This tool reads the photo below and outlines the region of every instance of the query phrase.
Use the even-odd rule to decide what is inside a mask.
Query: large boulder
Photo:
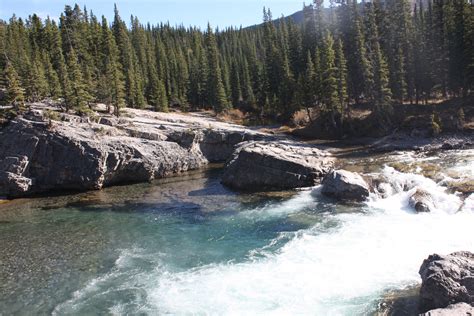
[[[420,316],[473,316],[474,314],[474,307],[468,304],[464,303],[458,303],[456,304],[452,304],[445,308],[442,308],[428,311],[428,312],[420,314]]]
[[[409,201],[409,205],[419,213],[426,212],[430,212],[434,210],[435,206],[432,195],[428,192],[424,190],[423,189],[417,188],[415,192],[410,196]]]
[[[344,170],[334,170],[327,175],[326,175],[322,183],[323,185],[322,194],[342,201],[363,201],[370,195],[370,186],[361,175]]]
[[[232,159],[227,163],[222,180],[223,184],[239,190],[250,191],[275,190],[281,190],[313,186],[319,182],[324,175],[331,170],[334,160],[331,155],[314,147],[291,142],[275,141],[277,142],[247,142],[240,146],[233,155]]]
[[[422,279],[422,285],[420,291],[420,306],[422,313],[433,309],[444,308],[452,304],[463,302],[474,305],[474,254],[470,252],[459,252],[444,256],[435,254],[428,257],[423,263],[419,272]]]

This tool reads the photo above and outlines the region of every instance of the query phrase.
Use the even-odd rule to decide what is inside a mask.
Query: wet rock
[[[428,257],[423,263],[419,271],[422,281],[422,285],[420,291],[420,303],[421,311],[425,312],[433,309],[444,308],[452,304],[464,302],[473,305],[474,303],[474,254],[470,252],[459,252],[444,256],[435,254]]]
[[[364,175],[363,178],[367,183],[369,187],[370,192],[375,194],[381,197],[382,198],[386,198],[390,196],[396,190],[390,181],[387,177],[381,174],[370,174],[368,175]]]
[[[334,170],[324,177],[323,183],[322,194],[343,201],[363,201],[370,195],[370,188],[368,184],[361,175],[344,170]]]
[[[473,316],[474,314],[474,307],[468,304],[464,303],[456,303],[458,304],[454,304],[447,306],[449,307],[438,309],[432,310],[422,314],[419,315],[421,316],[455,316],[453,315],[460,316]]]
[[[381,300],[378,304],[377,312],[373,314],[379,316],[412,315],[417,315],[419,312],[419,286],[412,286],[402,289],[390,289],[384,293]]]
[[[422,189],[418,188],[411,196],[409,199],[409,203],[410,207],[414,208],[418,213],[429,212],[431,212],[435,207],[434,203],[433,198],[430,193]]]
[[[313,186],[321,180],[323,176],[329,172],[333,165],[334,159],[327,153],[312,147],[290,142],[247,142],[237,149],[232,158],[226,166],[222,182],[226,185],[236,189],[248,191],[281,190]]]

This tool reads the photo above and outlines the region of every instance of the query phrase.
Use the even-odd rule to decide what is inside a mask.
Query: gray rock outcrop
[[[280,190],[314,186],[331,170],[334,160],[329,154],[310,146],[289,142],[247,142],[240,146],[227,164],[224,173],[222,183],[235,189],[247,191]]]
[[[474,254],[470,252],[459,252],[448,255],[439,255],[435,254],[428,257],[423,263],[419,272],[422,279],[422,285],[420,291],[420,307],[422,312],[440,308],[445,308],[452,304],[463,303],[474,305]]]
[[[416,212],[420,213],[427,212],[431,212],[435,207],[434,203],[433,198],[430,193],[422,189],[419,188],[410,196],[409,200],[409,204]]]
[[[468,304],[464,303],[458,303],[456,304],[452,304],[445,308],[435,309],[419,315],[421,316],[473,316],[474,314],[474,307]]]
[[[51,121],[42,109],[34,109],[21,118],[17,118],[0,132],[0,196],[11,198],[58,190],[93,190],[118,184],[143,182],[202,167],[210,162],[223,162],[229,158],[237,144],[245,140],[264,139],[268,135],[245,129],[241,127],[215,121],[172,114],[155,114],[151,112],[135,110],[127,110],[130,117],[117,118],[111,117],[99,117],[97,123],[73,115],[61,114],[60,120]]]
[[[322,194],[341,201],[363,201],[370,195],[370,186],[361,175],[344,170],[334,170],[327,175],[326,175],[323,181]]]

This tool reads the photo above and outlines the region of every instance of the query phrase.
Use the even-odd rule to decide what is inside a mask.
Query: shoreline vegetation
[[[121,19],[117,6],[112,23],[83,7],[67,5],[57,21],[48,18],[44,20],[33,14],[25,20],[13,16],[8,22],[0,21],[0,99],[6,107],[0,111],[5,121],[25,111],[26,102],[36,102],[49,98],[66,111],[89,116],[94,103],[103,103],[118,116],[123,107],[166,111],[173,108],[183,111],[206,109],[229,115],[239,113],[255,124],[274,122],[307,126],[312,138],[343,138],[365,134],[383,135],[395,130],[413,112],[422,111],[426,114],[415,124],[428,125],[433,134],[439,134],[446,125],[461,130],[472,120],[472,97],[474,74],[474,7],[468,0],[444,1],[369,1],[361,3],[348,0],[325,8],[321,0],[303,8],[302,19],[280,18],[274,19],[269,9],[264,10],[264,24],[246,28],[214,29],[209,25],[206,31],[193,27],[143,24],[133,15],[129,23]],[[439,100],[459,104],[442,123]]]

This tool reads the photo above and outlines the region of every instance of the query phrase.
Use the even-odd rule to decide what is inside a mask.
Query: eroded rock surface
[[[419,272],[422,279],[422,285],[420,291],[420,297],[421,311],[424,312],[435,309],[444,308],[452,304],[463,303],[474,305],[474,254],[470,252],[458,252],[448,255],[439,255],[435,254],[428,257],[423,263]]]
[[[322,183],[323,187],[321,192],[325,195],[342,201],[363,201],[370,195],[370,186],[361,175],[344,170],[334,170],[327,175],[326,175]]]
[[[308,145],[301,144],[290,142],[246,142],[237,149],[232,158],[227,165],[223,177],[223,183],[228,186],[240,190],[251,191],[274,190],[281,190],[313,186],[319,182],[332,168],[334,161],[330,154]]]
[[[89,119],[67,114],[61,114],[52,121],[44,109],[35,108],[22,118],[16,119],[0,132],[0,196],[17,197],[55,190],[93,190],[117,184],[143,182],[202,167],[210,162],[222,162],[229,158],[237,144],[245,140],[264,139],[270,136],[235,125],[215,121],[210,118],[195,118],[177,114],[162,114],[137,110],[127,110],[124,117],[118,119],[110,116],[100,117],[93,122]]]

